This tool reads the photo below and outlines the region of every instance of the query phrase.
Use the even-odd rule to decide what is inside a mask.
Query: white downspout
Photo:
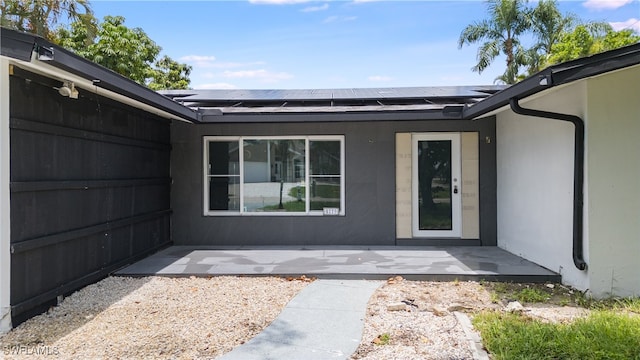
[[[0,333],[8,332],[12,328],[10,298],[10,282],[11,278],[10,274],[11,266],[10,243],[10,129],[9,125],[10,114],[9,103],[10,89],[9,82],[10,64],[6,58],[0,56]]]

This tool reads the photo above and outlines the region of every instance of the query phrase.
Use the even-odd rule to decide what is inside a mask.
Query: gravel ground
[[[453,312],[486,308],[494,308],[499,306],[491,303],[490,294],[476,282],[422,282],[404,281],[400,277],[389,281],[375,292],[369,302],[362,342],[351,359],[469,359],[473,358],[465,335]]]
[[[9,359],[33,358],[82,359],[213,359],[248,341],[270,323],[282,309],[310,280],[306,278],[292,279],[261,277],[166,278],[162,277],[135,278],[111,277],[76,292],[46,313],[29,320],[7,334],[0,336],[0,356]],[[504,309],[505,303],[494,303],[487,287],[475,282],[415,282],[398,277],[390,279],[375,292],[369,301],[362,342],[350,359],[472,359],[470,345],[454,312],[469,313],[486,309]],[[567,321],[587,314],[586,310],[574,307],[538,304],[523,308],[529,315],[551,321]]]
[[[34,358],[33,354],[45,354],[47,358],[72,359],[212,359],[229,351],[256,335],[274,319],[282,309],[308,282],[265,277],[257,278],[231,277],[197,278],[167,278],[159,277],[137,278],[111,277],[84,288],[68,297],[58,306],[51,309],[45,314],[32,318],[0,338],[0,353],[8,359]]]

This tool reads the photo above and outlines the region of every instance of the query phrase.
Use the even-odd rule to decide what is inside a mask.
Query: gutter
[[[81,85],[84,89],[97,94],[99,88],[102,95],[158,115],[163,117],[195,123],[200,122],[200,115],[194,110],[176,102],[169,98],[143,86],[112,71],[78,56],[38,36],[13,30],[0,28],[0,55],[9,58],[12,63],[27,70],[60,80],[60,81],[69,80]]]
[[[573,249],[572,251],[574,264],[578,270],[586,270],[587,266],[583,254],[583,200],[584,196],[583,192],[584,178],[584,122],[579,116],[538,110],[522,108],[517,97],[512,97],[509,101],[510,108],[516,114],[571,122],[574,126],[575,130],[574,135],[574,168],[573,221]]]

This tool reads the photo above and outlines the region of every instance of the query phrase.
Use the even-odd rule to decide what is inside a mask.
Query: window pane
[[[243,166],[244,174],[244,210],[248,212],[267,212],[272,211],[305,212],[304,194],[299,198],[298,193],[303,193],[302,184],[305,178],[305,141],[301,139],[293,140],[244,140],[244,162]]]
[[[340,141],[321,141],[315,140],[310,142],[310,175],[340,175],[340,160],[341,156],[340,151]]]
[[[229,210],[238,211],[240,210],[239,183],[239,176],[217,176],[213,177],[209,177],[209,210]]]
[[[340,177],[310,177],[310,210],[321,210],[326,207],[340,208],[340,196],[341,192],[340,183]]]
[[[239,175],[239,155],[238,151],[239,145],[239,141],[211,141],[209,144],[209,154],[208,175]]]

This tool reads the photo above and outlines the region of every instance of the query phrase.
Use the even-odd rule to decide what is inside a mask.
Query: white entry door
[[[461,208],[462,188],[460,158],[460,133],[423,133],[425,134],[412,134],[412,229],[414,237],[449,238],[461,238]]]

